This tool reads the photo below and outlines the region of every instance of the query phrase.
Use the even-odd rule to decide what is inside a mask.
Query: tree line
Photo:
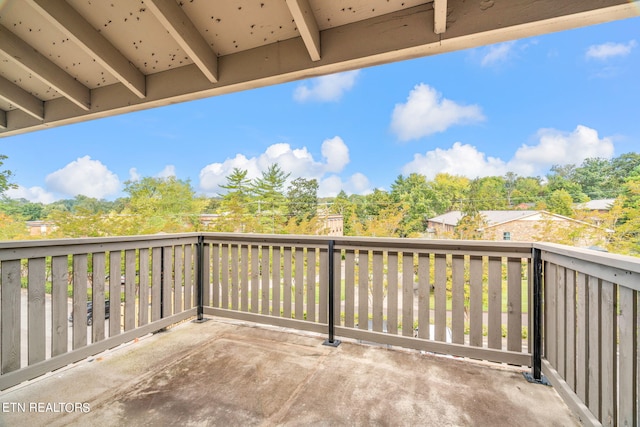
[[[318,180],[290,176],[277,164],[271,165],[256,179],[249,179],[247,170],[236,168],[226,178],[222,196],[210,198],[197,194],[190,182],[173,177],[165,178],[146,177],[125,183],[124,197],[112,201],[100,200],[80,195],[74,198],[46,204],[6,198],[0,199],[0,239],[26,238],[24,220],[48,220],[56,224],[57,230],[48,237],[70,237],[147,234],[163,232],[208,231],[307,234],[323,233],[324,217],[329,214],[342,214],[344,235],[416,237],[424,234],[429,218],[454,210],[461,210],[467,218],[473,218],[481,210],[537,209],[547,211],[593,223],[614,230],[610,239],[609,249],[616,252],[640,254],[640,153],[626,153],[612,159],[591,158],[578,165],[555,165],[545,177],[526,177],[510,172],[503,176],[492,176],[473,179],[442,173],[429,180],[422,174],[399,175],[387,190],[377,189],[366,195],[346,194],[343,190],[336,197],[318,198]],[[611,210],[604,214],[589,212],[579,208],[580,203],[603,198],[615,199]],[[11,187],[11,171],[0,172],[0,193]],[[214,214],[205,222],[201,221],[200,214]],[[474,237],[459,233],[458,237]],[[0,166],[6,157],[0,156]]]

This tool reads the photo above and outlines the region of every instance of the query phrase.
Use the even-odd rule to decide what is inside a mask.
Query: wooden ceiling
[[[0,0],[0,137],[117,114],[401,60],[441,53],[636,16],[640,8],[640,0],[430,0],[239,0],[233,1],[181,0]]]

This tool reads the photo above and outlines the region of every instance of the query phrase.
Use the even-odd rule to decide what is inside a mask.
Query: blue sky
[[[320,196],[335,196],[340,190],[364,195],[375,188],[388,189],[397,176],[419,171],[431,179],[439,171],[474,177],[514,172],[524,176],[544,176],[553,164],[581,163],[587,157],[609,158],[640,149],[640,17],[606,24],[441,55],[412,60],[138,112],[0,139],[0,153],[9,156],[3,167],[14,172],[14,181],[20,187],[7,193],[11,197],[47,203],[79,194],[111,200],[122,195],[123,182],[146,176],[170,176],[190,181],[199,194],[216,195],[233,167],[248,169],[250,177],[257,176],[271,164],[278,162],[292,177],[316,178],[320,184]]]

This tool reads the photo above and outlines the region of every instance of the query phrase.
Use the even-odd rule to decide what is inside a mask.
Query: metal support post
[[[197,281],[196,285],[197,289],[197,318],[192,322],[197,323],[201,323],[205,322],[210,319],[204,318],[203,311],[204,302],[203,300],[204,280],[205,282],[204,273],[204,236],[200,235],[198,237],[198,242],[196,248],[197,272]]]
[[[543,377],[541,370],[542,350],[542,305],[543,301],[542,296],[543,274],[541,253],[540,249],[534,248],[532,251],[533,289],[533,324],[532,361],[532,369],[531,373],[524,373],[525,378],[530,382],[546,385],[550,385],[547,379]]]
[[[335,306],[334,297],[335,292],[334,287],[334,241],[330,239],[328,246],[328,312],[328,339],[323,342],[323,345],[335,347],[340,345],[341,341],[334,338],[334,310]]]

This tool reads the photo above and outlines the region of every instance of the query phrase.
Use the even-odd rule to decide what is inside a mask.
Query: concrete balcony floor
[[[529,383],[522,376],[522,369],[424,354],[419,352],[346,342],[335,348],[322,345],[324,336],[220,319],[199,323],[185,322],[170,329],[119,347],[32,381],[19,385],[0,394],[0,425],[60,426],[77,425],[113,426],[164,425],[198,426],[219,425],[292,425],[495,426],[571,426],[580,425],[553,388]],[[80,409],[63,403],[85,403]]]

